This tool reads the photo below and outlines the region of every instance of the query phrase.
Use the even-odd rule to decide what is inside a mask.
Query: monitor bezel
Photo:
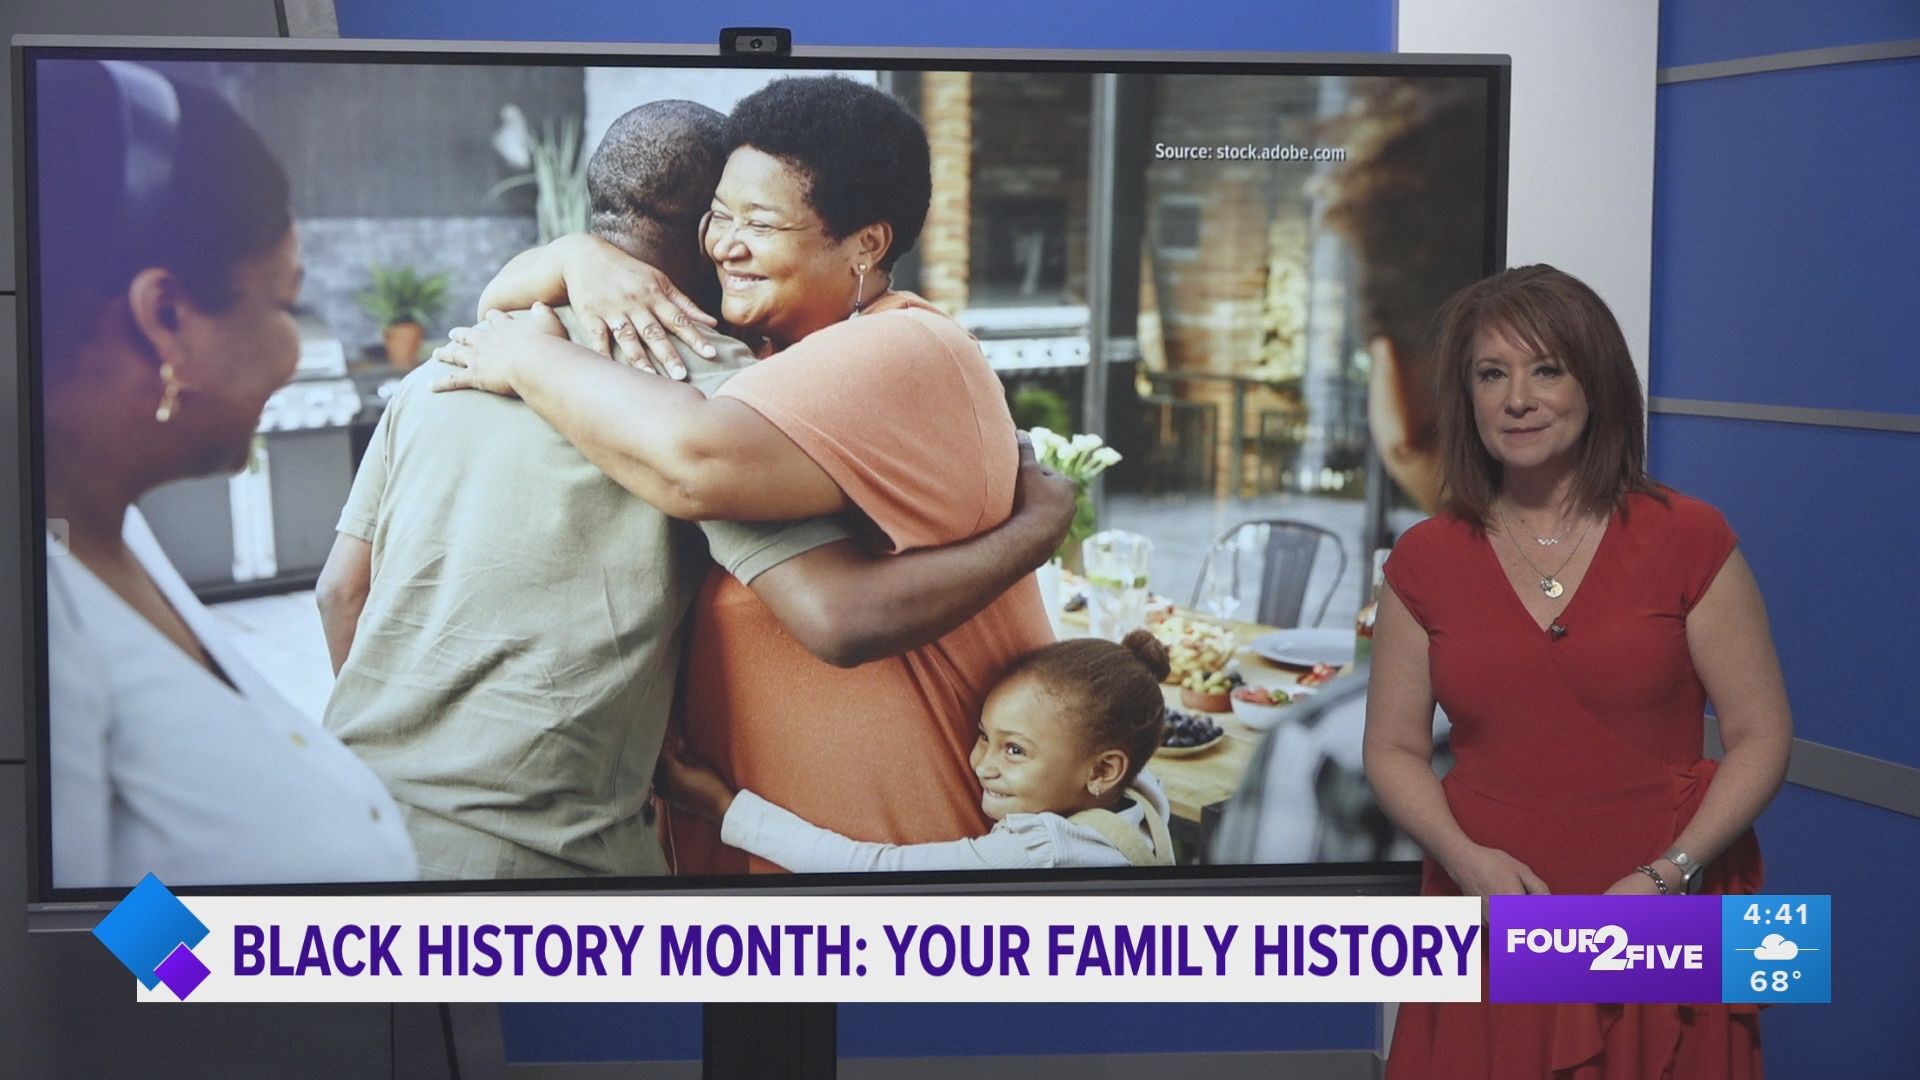
[[[1505,54],[1395,54],[839,47],[798,44],[778,60],[724,55],[716,45],[624,43],[374,40],[22,35],[12,41],[17,319],[21,557],[23,580],[23,719],[26,753],[28,926],[34,930],[88,930],[128,889],[56,889],[51,882],[45,642],[45,547],[41,400],[36,346],[39,328],[36,266],[35,185],[27,153],[32,127],[33,69],[37,60],[94,58],[160,61],[263,61],[667,67],[777,67],[801,70],[854,66],[876,70],[1042,71],[1089,74],[1427,75],[1480,77],[1487,81],[1487,274],[1505,264],[1511,61]],[[689,894],[971,894],[1026,895],[1092,892],[1203,895],[1383,895],[1415,892],[1421,865],[1415,861],[1238,865],[1112,870],[1061,869],[990,873],[968,871],[697,878],[513,879],[496,882],[372,882],[168,887],[179,895],[483,895],[593,892],[600,895]]]

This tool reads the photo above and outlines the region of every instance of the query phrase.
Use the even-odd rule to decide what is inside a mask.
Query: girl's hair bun
[[[1137,629],[1126,635],[1121,644],[1152,673],[1156,681],[1164,681],[1171,672],[1169,653],[1165,645],[1159,641],[1151,631],[1144,629]]]

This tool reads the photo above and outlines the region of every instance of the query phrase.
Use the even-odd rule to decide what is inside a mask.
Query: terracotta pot
[[[394,323],[384,328],[383,338],[389,362],[397,369],[404,371],[410,370],[418,365],[420,351],[424,335],[424,328],[416,322]]]

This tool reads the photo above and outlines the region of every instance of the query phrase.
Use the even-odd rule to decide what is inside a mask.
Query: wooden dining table
[[[1174,839],[1195,854],[1204,850],[1216,816],[1241,785],[1256,747],[1269,732],[1249,727],[1231,712],[1203,712],[1183,705],[1179,686],[1162,684],[1161,690],[1169,708],[1210,718],[1225,734],[1195,754],[1170,756],[1163,750],[1151,759],[1148,766],[1164,788],[1173,820],[1168,823]],[[1294,687],[1307,670],[1284,667],[1262,658],[1250,648],[1253,641],[1277,628],[1255,623],[1226,620],[1235,638],[1234,657],[1247,686],[1278,689]],[[1089,632],[1085,609],[1060,615],[1062,634],[1088,636]],[[1173,615],[1211,622],[1222,621],[1175,606]]]

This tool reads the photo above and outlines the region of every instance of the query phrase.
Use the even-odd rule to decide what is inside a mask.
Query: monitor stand
[[[830,1003],[710,1003],[703,1006],[703,1080],[833,1080],[837,1070],[837,1005]]]
[[[837,1005],[830,1003],[771,1004],[749,1003],[711,1003],[703,1006],[702,1080],[835,1080],[837,1069]],[[507,1075],[498,1005],[466,1003],[395,1006],[395,1080],[504,1080]]]

